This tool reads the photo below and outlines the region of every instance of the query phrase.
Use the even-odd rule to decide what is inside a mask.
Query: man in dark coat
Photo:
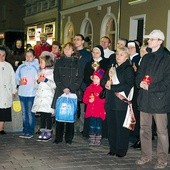
[[[138,72],[136,79],[137,85],[140,89],[139,91],[138,102],[140,113],[140,124],[141,154],[141,158],[135,162],[137,165],[143,165],[151,161],[152,157],[152,132],[151,128],[152,124],[152,118],[154,118],[156,124],[157,130],[158,141],[157,146],[157,162],[154,169],[164,169],[167,165],[169,143],[168,141],[167,118],[167,114],[170,110],[169,102],[170,90],[170,52],[163,46],[163,42],[165,38],[163,33],[159,30],[154,30],[148,35],[144,36],[144,38],[148,38],[148,47],[152,49],[152,53],[148,54],[143,58],[140,66]]]

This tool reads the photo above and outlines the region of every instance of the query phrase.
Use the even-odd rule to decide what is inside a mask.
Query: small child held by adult
[[[46,51],[42,52],[39,58],[40,60],[40,66],[41,70],[38,76],[37,83],[38,84],[36,94],[34,101],[33,107],[32,108],[32,112],[33,112],[40,115],[40,134],[38,137],[38,141],[48,141],[52,139],[52,116],[54,113],[54,109],[51,108],[52,101],[54,96],[55,88],[56,87],[54,82],[53,75],[54,57],[50,52]]]
[[[18,92],[19,98],[21,102],[23,118],[23,135],[19,136],[22,138],[32,138],[34,134],[35,122],[35,114],[31,111],[34,100],[34,99],[36,92],[36,82],[39,70],[39,63],[37,59],[35,59],[35,54],[34,50],[30,49],[25,53],[25,57],[26,59],[23,64],[22,64],[17,68],[16,73],[16,80],[18,87]]]
[[[88,118],[89,120],[89,142],[90,140],[89,146],[98,146],[101,144],[102,134],[102,123],[106,116],[104,106],[105,99],[101,99],[99,96],[99,95],[103,88],[102,87],[100,84],[100,80],[101,80],[104,74],[104,70],[102,69],[97,69],[99,70],[95,71],[91,77],[92,81],[93,81],[86,89],[84,93],[83,100],[83,102],[87,105],[85,114],[85,118]]]

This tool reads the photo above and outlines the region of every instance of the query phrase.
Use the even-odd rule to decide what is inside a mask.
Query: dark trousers
[[[52,120],[51,113],[39,112],[37,113],[40,114],[40,128],[42,128],[45,129],[43,128],[52,129]]]
[[[60,122],[56,121],[56,136],[55,140],[59,142],[62,142],[63,141],[64,129],[65,126],[64,126],[66,123],[65,136],[65,141],[68,142],[72,142],[74,135],[74,123],[68,123]]]
[[[126,115],[126,111],[120,111],[110,110],[106,110],[107,119],[108,125],[108,138],[109,142],[110,150],[112,153],[115,153],[119,155],[124,156],[126,155],[128,149],[129,139],[130,130],[127,130],[129,129],[123,127],[123,123]]]

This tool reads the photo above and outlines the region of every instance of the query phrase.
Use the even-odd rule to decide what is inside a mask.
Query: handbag
[[[104,87],[103,90],[99,93],[99,97],[100,99],[104,99],[106,96],[106,89]]]
[[[17,101],[13,101],[12,106],[12,107],[15,113],[16,112],[20,112],[21,110],[21,104],[19,100],[15,100]]]
[[[56,121],[62,122],[66,122],[73,123],[76,121],[77,105],[77,98],[76,94],[72,93],[68,94],[63,93],[65,94],[63,94],[57,99],[56,104],[56,118],[55,116]]]

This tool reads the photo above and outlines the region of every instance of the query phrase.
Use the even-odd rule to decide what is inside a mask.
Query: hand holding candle
[[[145,81],[149,86],[151,84],[152,80],[150,76],[149,75],[145,75],[143,79],[144,83]]]
[[[25,77],[23,77],[20,82],[21,85],[26,85],[27,83],[27,78]]]
[[[89,97],[89,102],[92,103],[93,102],[95,97],[93,92],[92,91]]]
[[[45,78],[45,75],[44,74],[40,74],[38,78],[38,82],[44,82]]]

